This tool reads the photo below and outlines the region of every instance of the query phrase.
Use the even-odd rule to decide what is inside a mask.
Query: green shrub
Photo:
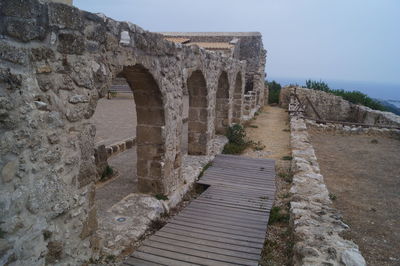
[[[346,91],[342,89],[330,89],[330,88],[326,82],[320,81],[307,80],[306,83],[306,87],[310,89],[319,90],[333,94],[337,96],[341,96],[344,99],[355,104],[360,104],[376,110],[386,111],[386,108],[379,102],[371,98],[367,95],[359,91]]]
[[[155,197],[156,199],[161,200],[168,200],[168,197],[166,195],[162,194],[156,194]]]
[[[292,160],[292,156],[284,156],[283,155],[282,160]]]
[[[203,176],[204,172],[211,166],[212,166],[212,163],[210,162],[206,164],[202,169],[202,170],[199,175],[198,178],[199,179]]]
[[[114,175],[114,170],[111,168],[113,167],[107,166],[103,172],[100,180],[104,181],[105,180],[109,179],[110,178]]]
[[[266,82],[267,87],[268,85],[269,92],[268,99],[268,103],[279,103],[279,97],[281,89],[281,85],[278,83],[274,81],[270,82]]]
[[[226,136],[227,137],[229,142],[224,146],[223,153],[226,154],[239,154],[243,152],[250,144],[250,142],[246,140],[246,133],[244,127],[240,125],[236,124],[230,127],[229,127],[227,131]]]
[[[271,210],[268,224],[273,224],[279,222],[288,222],[290,217],[288,213],[283,212],[280,207],[276,206],[274,206]]]

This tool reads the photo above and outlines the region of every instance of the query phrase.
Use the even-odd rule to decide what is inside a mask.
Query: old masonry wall
[[[203,50],[196,46],[187,47],[165,41],[161,35],[148,32],[129,22],[120,22],[59,3],[44,3],[34,0],[5,0],[0,2],[0,165],[1,172],[0,187],[0,264],[14,262],[19,265],[70,264],[77,265],[89,259],[101,249],[103,243],[96,234],[97,220],[94,199],[95,194],[94,183],[98,178],[94,156],[95,126],[89,122],[99,98],[104,96],[113,79],[119,76],[126,78],[134,92],[138,116],[137,138],[139,190],[148,193],[172,194],[183,182],[181,171],[182,157],[181,153],[183,105],[182,100],[184,95],[194,96],[190,102],[192,109],[189,125],[189,143],[200,143],[203,148],[193,146],[195,153],[208,155],[215,132],[215,117],[216,93],[221,73],[226,73],[228,86],[222,86],[228,90],[228,113],[224,126],[231,125],[234,90],[236,107],[243,101],[246,66],[245,62]],[[188,90],[188,79],[192,87]]]

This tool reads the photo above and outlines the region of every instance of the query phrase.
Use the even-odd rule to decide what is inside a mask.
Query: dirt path
[[[341,211],[345,222],[350,225],[351,230],[345,236],[358,244],[363,255],[367,261],[368,265],[400,265],[400,140],[381,137],[359,136],[348,136],[312,133],[312,140],[321,170],[328,188],[334,200],[334,207]]]
[[[290,134],[289,129],[288,114],[285,109],[277,107],[265,106],[255,120],[251,121],[250,125],[246,129],[247,136],[253,141],[259,141],[266,147],[261,151],[253,151],[252,149],[248,149],[245,153],[246,156],[254,157],[269,158],[279,160],[284,156],[290,155]],[[257,128],[253,127],[257,126]]]
[[[290,159],[291,150],[290,149],[290,137],[288,117],[286,110],[278,107],[265,106],[254,120],[250,121],[246,127],[247,138],[255,142],[260,142],[258,146],[266,146],[261,150],[255,150],[252,148],[248,148],[243,155],[252,157],[263,158],[270,158],[276,160],[276,171],[278,175],[276,184],[277,192],[273,209],[277,210],[274,214],[271,212],[269,225],[261,261],[260,265],[290,265],[292,256],[292,237],[288,222],[289,220],[289,200],[290,198],[289,191],[291,184],[290,160],[284,160],[281,158]]]

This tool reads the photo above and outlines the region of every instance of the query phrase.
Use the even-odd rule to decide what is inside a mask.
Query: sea
[[[383,100],[387,101],[396,106],[400,109],[400,84],[382,83],[374,82],[352,81],[331,80],[327,79],[321,80],[328,84],[331,89],[341,89],[345,90],[350,91],[356,90],[366,94],[371,97],[376,99]],[[308,78],[296,78],[274,77],[268,77],[268,81],[274,80],[282,85],[296,84],[301,86],[305,85],[305,83]],[[319,79],[311,79],[315,80],[319,81]]]

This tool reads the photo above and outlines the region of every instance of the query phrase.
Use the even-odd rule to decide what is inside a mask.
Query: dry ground
[[[352,240],[358,244],[363,255],[367,261],[368,265],[400,265],[400,140],[382,137],[360,136],[347,136],[317,133],[315,131],[312,135],[312,141],[325,181],[333,199],[334,207],[342,212],[344,220],[350,227],[351,231],[346,233],[345,237]]]
[[[282,158],[291,154],[290,145],[290,137],[288,117],[286,110],[278,107],[265,106],[255,118],[249,122],[246,128],[246,132],[249,139],[256,142],[260,141],[260,144],[265,145],[264,149],[260,151],[255,151],[250,148],[244,152],[244,156],[276,159],[277,184],[277,192],[274,207],[279,213],[270,215],[270,223],[273,215],[276,220],[269,224],[265,244],[260,265],[291,265],[292,251],[292,237],[288,222],[289,212],[289,201],[290,197],[289,192],[291,180],[290,167],[290,160],[283,160]]]

